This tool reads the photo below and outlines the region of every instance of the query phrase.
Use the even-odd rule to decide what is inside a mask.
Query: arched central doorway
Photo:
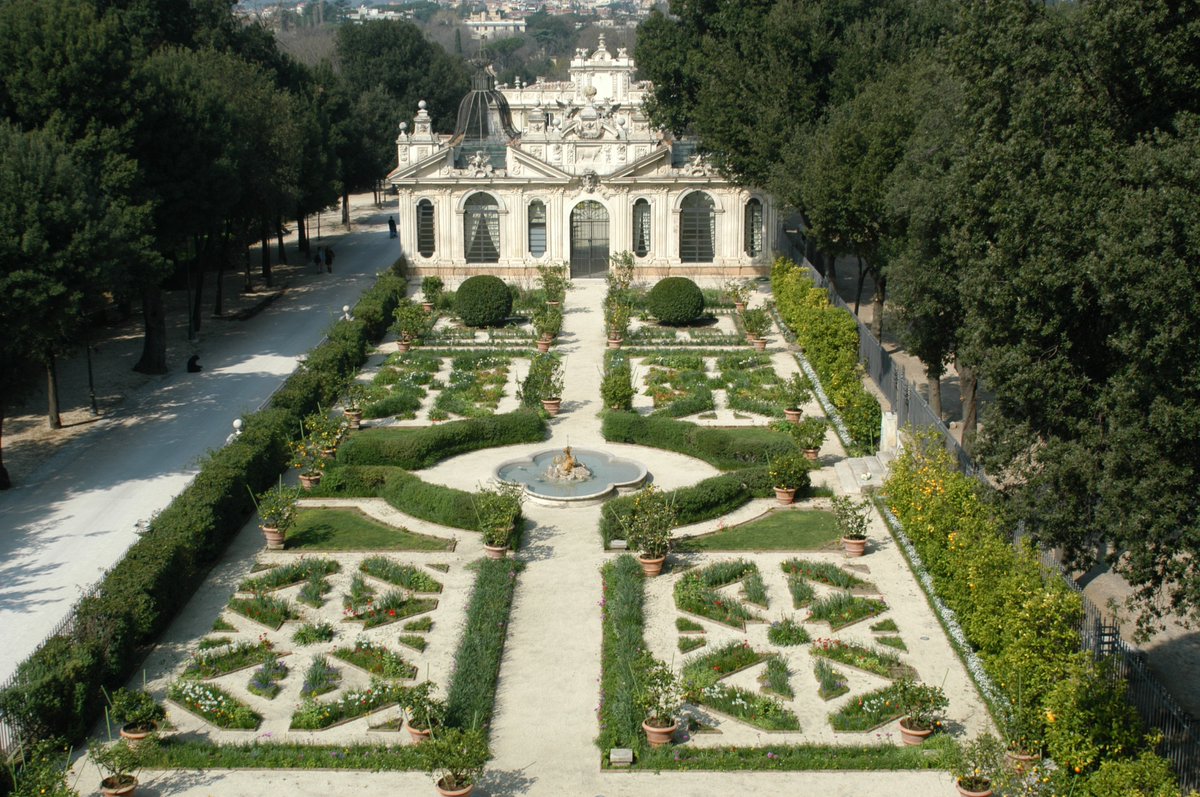
[[[597,201],[582,201],[571,212],[571,249],[570,262],[572,278],[602,276],[607,272],[609,253],[609,217],[606,208]]]

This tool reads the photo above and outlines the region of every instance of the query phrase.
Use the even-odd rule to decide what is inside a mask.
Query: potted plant
[[[367,392],[365,386],[356,382],[349,385],[346,391],[344,402],[344,415],[349,429],[357,430],[361,427],[362,413],[362,407],[366,399]]]
[[[750,283],[747,281],[732,280],[726,283],[725,288],[726,292],[730,297],[734,304],[735,310],[740,313],[745,310],[746,304],[753,289]]]
[[[955,778],[956,788],[962,797],[990,797],[993,793],[992,785],[1000,768],[1003,757],[1003,743],[988,732],[970,741],[958,745],[951,755],[949,770]]]
[[[564,264],[548,264],[537,265],[539,276],[537,280],[545,294],[547,305],[558,306],[565,298],[565,292],[571,286],[567,277],[568,266]]]
[[[748,339],[753,342],[757,350],[764,351],[766,346],[765,335],[770,327],[770,318],[766,310],[761,308],[746,309],[742,314],[743,324],[746,330]]]
[[[787,505],[793,503],[798,489],[807,486],[809,479],[808,473],[809,467],[808,460],[798,453],[794,452],[787,452],[771,458],[769,465],[768,472],[773,484],[777,500],[782,505]]]
[[[444,283],[442,279],[436,276],[430,275],[422,278],[421,285],[423,297],[423,310],[428,313],[431,312],[439,301],[443,291]]]
[[[645,717],[642,726],[651,747],[660,747],[669,744],[678,726],[676,716],[682,704],[683,696],[679,681],[670,667],[646,653],[640,660],[640,672],[637,676],[637,705]]]
[[[552,417],[559,413],[561,406],[561,399],[564,381],[562,364],[558,358],[548,353],[542,353],[532,359],[529,372],[521,387],[519,397],[524,406],[536,407],[540,405],[546,414]]]
[[[792,426],[790,431],[797,446],[803,450],[806,458],[813,461],[818,459],[820,449],[824,441],[827,427],[826,421],[822,418],[814,417],[809,417]]]
[[[129,741],[132,746],[143,740],[157,730],[159,722],[166,718],[165,710],[145,689],[131,690],[122,687],[114,691],[109,697],[108,718],[114,723],[120,726],[120,737]]]
[[[137,786],[138,781],[135,773],[139,766],[138,752],[124,739],[106,744],[94,739],[89,745],[89,755],[100,770],[105,774],[101,781],[101,792],[106,795],[115,795],[126,797],[133,794]]]
[[[917,682],[910,678],[906,678],[897,682],[895,686],[896,699],[899,709],[905,714],[900,721],[901,737],[904,743],[910,745],[919,745],[941,725],[942,712],[948,705],[948,700],[941,688]]]
[[[446,702],[433,696],[434,683],[426,681],[409,690],[408,703],[406,710],[408,718],[408,731],[414,743],[421,743],[428,739],[434,729],[443,727],[447,710]]]
[[[675,524],[677,513],[673,504],[660,489],[652,484],[634,494],[632,509],[621,521],[624,527],[628,546],[638,552],[638,559],[647,577],[657,576],[661,571],[670,547],[671,537],[670,530]]]
[[[870,504],[865,501],[856,503],[844,496],[836,496],[831,501],[836,527],[840,534],[845,554],[849,559],[864,556],[867,537],[866,533],[868,522],[867,510]]]
[[[806,375],[801,372],[796,372],[785,384],[783,388],[785,401],[784,413],[787,421],[797,425],[802,417],[802,406],[810,400],[812,391],[812,384]]]
[[[13,783],[12,797],[80,797],[79,792],[68,784],[67,779],[71,771],[71,750],[57,746],[54,741],[43,740],[34,744],[31,748],[24,751],[20,768],[13,767],[9,770]]]
[[[504,559],[512,543],[516,524],[521,514],[521,503],[525,493],[521,486],[510,483],[501,483],[494,487],[480,490],[474,498],[473,503],[479,526],[483,533],[485,552],[488,557],[494,559]]]
[[[421,745],[421,750],[427,770],[435,780],[436,789],[444,797],[464,797],[471,793],[483,770],[488,758],[487,744],[482,729],[443,728],[434,732],[430,739]]]
[[[319,408],[317,412],[311,413],[304,418],[302,425],[302,433],[306,435],[320,448],[327,458],[332,458],[346,432],[348,425],[344,418],[332,416]]]
[[[266,540],[268,549],[274,550],[283,549],[287,530],[294,524],[296,507],[300,492],[295,488],[285,488],[281,482],[275,487],[271,488],[255,497],[251,491],[260,521],[260,527]]]
[[[601,397],[606,407],[615,410],[628,410],[632,408],[632,401],[635,394],[631,368],[627,361],[614,362],[610,366],[601,383]]]
[[[424,310],[416,305],[409,299],[405,298],[401,300],[394,312],[394,322],[390,330],[398,337],[398,348],[400,352],[407,352],[411,346],[424,332],[428,323],[428,317]]]
[[[1004,713],[1001,720],[1002,730],[1007,741],[1006,758],[1013,769],[1019,773],[1027,771],[1042,760],[1045,727],[1042,714],[1034,707],[1025,705],[1021,698],[1020,684],[1018,684],[1018,696],[1016,704],[1011,706]]]
[[[538,343],[538,349],[542,352],[548,351],[549,345],[560,332],[562,327],[563,317],[561,309],[556,306],[546,306],[535,311],[532,316],[532,323],[539,338]]]
[[[328,459],[325,448],[320,441],[311,436],[303,436],[288,443],[292,454],[291,465],[300,470],[299,479],[304,490],[308,491],[319,484]]]
[[[632,312],[632,308],[627,304],[617,301],[608,303],[607,312],[608,348],[619,348],[628,332]]]

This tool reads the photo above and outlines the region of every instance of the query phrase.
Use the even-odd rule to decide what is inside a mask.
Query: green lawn
[[[453,550],[453,541],[411,532],[405,529],[392,527],[371,519],[356,509],[299,509],[295,526],[288,532],[286,544],[289,550],[324,551],[395,550],[423,551],[440,550]]]
[[[818,550],[827,547],[838,539],[832,513],[820,510],[793,510],[774,510],[764,517],[744,524],[713,533],[691,538],[679,544],[679,549],[686,551],[793,551]]]

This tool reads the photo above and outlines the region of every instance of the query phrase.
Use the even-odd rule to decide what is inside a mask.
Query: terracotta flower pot
[[[322,476],[323,475],[319,472],[311,474],[300,473],[299,478],[302,488],[307,491],[311,490],[320,483]]]
[[[867,539],[855,539],[843,537],[842,542],[844,553],[847,558],[856,558],[864,556]]]
[[[149,727],[126,724],[120,728],[119,733],[120,738],[125,739],[131,749],[136,747],[139,743],[147,738],[156,730],[156,726],[152,725]]]
[[[623,342],[623,338],[618,337],[614,338],[611,337],[607,339],[607,345],[609,349],[619,349]]]
[[[746,306],[745,302],[734,302],[735,311],[739,313],[743,312],[745,310]]]
[[[434,306],[432,302],[422,302],[422,307],[424,311],[428,313],[432,313]]]
[[[1041,754],[1033,754],[1014,751],[1010,750],[1005,753],[1006,760],[1011,768],[1018,773],[1028,772],[1034,766],[1040,763],[1042,759]]]
[[[536,345],[537,349],[540,353],[544,353],[548,352],[551,344],[549,340],[544,338],[536,340]]]
[[[786,421],[795,424],[799,424],[802,414],[802,410],[795,408],[785,408],[784,412]]]
[[[673,736],[678,727],[677,722],[667,727],[661,728],[643,722],[642,726],[647,736],[647,739],[651,747],[662,747],[670,744]]]
[[[445,788],[442,784],[444,781],[440,780],[435,783],[435,787],[440,795],[444,797],[466,797],[472,793],[474,785],[470,784],[462,788],[454,789]]]
[[[360,428],[362,417],[362,410],[346,410],[344,414],[349,426],[350,430],[357,430]]]
[[[907,718],[903,718],[899,723],[902,741],[907,745],[914,746],[920,745],[933,733],[932,729],[925,729],[911,728],[907,726]]]
[[[552,417],[558,416],[561,408],[561,398],[550,398],[548,399],[543,399],[542,404],[547,413]]]
[[[117,797],[127,797],[135,792],[138,782],[136,777],[132,775],[114,776],[102,778],[100,790],[102,794]]]
[[[409,351],[412,345],[410,340],[400,339],[402,340],[397,341],[397,348],[400,353],[405,353]]]
[[[654,558],[645,558],[641,556],[637,557],[638,561],[647,577],[654,577],[659,575],[663,568],[666,557],[664,556]]]
[[[505,559],[509,549],[507,546],[496,546],[485,544],[484,547],[487,558],[498,560]]]
[[[961,784],[961,778],[955,782],[956,789],[961,797],[992,797],[994,791],[990,784],[983,790],[974,790],[966,788]]]
[[[789,505],[794,502],[796,490],[795,488],[790,488],[774,487],[775,495],[779,504],[782,505]]]
[[[431,732],[429,729],[422,729],[414,728],[410,723],[406,727],[414,744],[418,744],[430,738]]]
[[[285,535],[278,528],[269,526],[260,526],[266,541],[267,550],[279,550],[284,548],[284,539]]]
[[[767,344],[767,339],[763,338],[755,338],[752,342],[756,351],[761,352],[765,351]]]
[[[811,461],[816,461],[819,457],[819,449],[804,449],[804,454],[805,458]]]

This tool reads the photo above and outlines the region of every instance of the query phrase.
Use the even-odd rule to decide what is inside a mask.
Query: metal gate
[[[597,201],[585,201],[578,204],[571,213],[571,249],[570,262],[572,278],[602,276],[607,273],[609,256],[609,216],[604,206]]]

